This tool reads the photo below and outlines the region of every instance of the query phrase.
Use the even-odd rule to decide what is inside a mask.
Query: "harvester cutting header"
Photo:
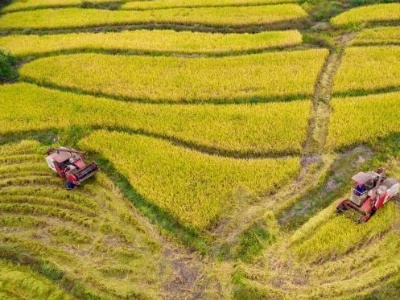
[[[357,217],[356,221],[360,223],[368,221],[372,215],[386,203],[399,193],[400,184],[395,179],[386,177],[385,170],[382,168],[377,169],[379,170],[366,172],[360,172],[353,176],[352,179],[355,183],[354,187],[351,191],[350,198],[344,200],[337,206],[336,210],[338,213],[349,212],[354,212]]]
[[[73,189],[76,185],[80,185],[86,180],[94,175],[98,170],[98,165],[94,162],[87,164],[84,162],[83,158],[85,154],[72,148],[62,147],[55,149],[50,147],[46,152],[47,156],[46,161],[49,167],[62,178],[66,180],[66,189]]]

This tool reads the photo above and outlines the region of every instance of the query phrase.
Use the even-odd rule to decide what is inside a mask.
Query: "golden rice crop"
[[[24,267],[12,264],[3,260],[0,260],[0,299],[16,300],[19,299],[42,299],[65,300],[72,300],[73,298],[64,292],[56,285],[49,280],[34,272],[28,267]]]
[[[354,47],[346,49],[342,61],[335,78],[334,93],[353,93],[386,89],[400,86],[400,47],[392,46],[375,46],[373,47]]]
[[[360,225],[355,223],[352,219],[348,218],[343,215],[335,216],[335,215],[324,224],[311,233],[309,237],[292,246],[297,257],[310,262],[314,262],[321,259],[327,260],[332,257],[336,257],[345,254],[350,250],[358,247],[364,243],[380,235],[390,229],[398,214],[395,204],[390,202],[373,216],[367,223]]]
[[[253,34],[230,34],[191,32],[178,32],[170,30],[137,30],[135,31],[130,31],[103,33],[77,33],[50,35],[11,35],[0,37],[0,48],[17,56],[22,56],[51,53],[51,52],[81,50],[97,50],[153,52],[196,53],[225,53],[260,50],[277,47],[287,47],[301,44],[303,38],[298,30],[282,31],[272,31]]]
[[[366,45],[366,44],[370,45],[381,44],[400,44],[400,27],[377,27],[375,28],[370,28],[361,30],[357,35],[355,39],[351,40],[353,45]]]
[[[241,153],[258,153],[279,152],[299,153],[306,138],[306,134],[309,114],[311,107],[310,101],[294,101],[286,103],[272,103],[252,105],[248,104],[238,105],[197,105],[193,106],[185,105],[159,105],[130,103],[120,102],[102,98],[55,91],[24,83],[0,86],[0,134],[33,130],[41,130],[55,128],[67,128],[74,125],[83,126],[116,127],[147,132],[158,135],[175,138],[200,147],[216,148],[227,151],[235,151]]]
[[[327,148],[333,148],[359,144],[366,142],[374,142],[377,138],[386,136],[392,133],[396,133],[400,132],[400,108],[399,104],[400,94],[399,92],[390,93],[357,97],[337,98],[331,101],[333,111],[330,118],[327,140]]]
[[[155,0],[153,1],[132,1],[125,3],[122,7],[122,9],[144,9],[142,10],[151,9],[173,8],[182,7],[207,7],[230,6],[249,6],[254,5],[273,4],[282,3],[297,2],[294,0],[193,0],[189,1],[181,0]]]
[[[171,143],[143,136],[116,132],[96,131],[80,142],[80,147],[96,151],[111,161],[114,165],[129,181],[139,194],[169,213],[185,225],[199,229],[204,229],[212,224],[231,208],[235,205],[235,192],[240,189],[246,189],[254,195],[274,192],[296,175],[299,168],[299,159],[292,157],[276,159],[267,159],[247,160],[205,155],[195,151],[176,146]]]
[[[400,21],[400,3],[391,3],[389,4],[382,4],[372,5],[354,8],[347,11],[331,19],[331,24],[335,26],[342,26],[357,25],[365,23],[372,23],[394,21]]]
[[[12,3],[6,6],[2,10],[2,12],[10,12],[22,10],[25,10],[41,8],[60,7],[77,6],[82,4],[86,1],[82,0],[14,0]],[[103,3],[120,2],[120,0],[90,0],[89,3]]]
[[[16,167],[30,167],[31,174],[28,178],[20,169],[11,174],[5,169],[0,169],[0,175],[9,174],[5,185],[0,178],[0,238],[3,245],[10,245],[26,251],[31,255],[56,266],[69,278],[89,292],[94,299],[127,299],[131,298],[150,299],[160,298],[160,289],[170,271],[169,263],[163,259],[161,252],[161,242],[158,236],[148,228],[144,219],[139,217],[133,206],[120,193],[114,184],[102,173],[97,173],[94,178],[70,193],[64,189],[64,183],[48,169],[46,176],[31,175],[38,171],[42,172],[42,168],[31,159],[4,162],[1,166]],[[23,279],[19,273],[0,273],[0,296],[3,288],[9,289],[13,287],[17,291],[26,296],[17,299],[68,299],[45,280],[36,277]],[[18,151],[26,146],[27,155],[36,155],[45,148],[33,140],[0,147],[1,157],[14,157],[14,148]],[[45,165],[43,153],[41,155],[42,165]],[[0,261],[0,271],[3,267]],[[24,294],[25,291],[33,294]]]
[[[328,53],[326,49],[315,49],[302,51],[266,53],[231,57],[204,57],[198,58],[176,57],[158,57],[92,54],[79,54],[58,56],[39,59],[25,65],[20,70],[20,76],[42,84],[48,84],[77,89],[95,94],[103,94],[144,101],[159,102],[251,102],[277,97],[311,96],[319,72]]]
[[[35,29],[69,28],[80,27],[112,25],[144,24],[155,23],[163,23],[193,25],[210,25],[231,26],[254,25],[265,25],[283,22],[289,22],[303,19],[307,17],[307,13],[298,5],[294,4],[282,4],[280,5],[252,6],[248,7],[228,7],[198,8],[194,10],[189,8],[182,8],[146,11],[134,11],[87,9],[74,8],[56,9],[48,9],[11,13],[2,16],[0,20],[0,29],[22,29],[26,28]]]

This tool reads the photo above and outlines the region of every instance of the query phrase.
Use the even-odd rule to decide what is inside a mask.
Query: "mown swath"
[[[70,193],[64,189],[62,181],[49,170],[47,176],[40,180],[34,174],[27,178],[19,172],[29,165],[33,171],[42,169],[37,166],[35,158],[22,161],[12,161],[7,163],[7,168],[0,168],[0,175],[9,168],[15,167],[13,174],[8,173],[10,184],[2,185],[0,179],[0,238],[3,242],[3,246],[15,246],[56,266],[70,278],[81,284],[93,295],[116,299],[130,297],[155,298],[159,296],[160,286],[168,273],[168,270],[161,271],[160,263],[167,267],[161,256],[159,239],[138,220],[133,208],[117,191],[115,187],[105,175],[100,173],[94,179]],[[33,279],[26,278],[26,283],[31,282],[29,286],[22,283],[21,295],[25,293],[29,299],[50,299],[53,292],[60,296],[53,299],[69,299],[65,295],[40,278]],[[12,144],[0,147],[1,156],[12,155],[13,151],[38,155],[39,143],[31,141],[25,141],[18,144]],[[22,275],[18,269],[16,278],[9,273],[0,272],[0,292],[7,292],[11,282],[17,284]],[[44,287],[34,289],[35,280]],[[0,269],[4,266],[0,263]]]

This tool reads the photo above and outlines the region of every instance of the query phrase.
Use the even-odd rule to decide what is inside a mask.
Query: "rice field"
[[[149,104],[129,103],[90,96],[80,95],[52,90],[25,83],[0,86],[0,134],[10,134],[14,132],[40,131],[56,129],[67,129],[72,126],[116,128],[139,132],[180,141],[199,149],[206,149],[210,152],[224,152],[229,153],[266,155],[270,153],[290,153],[297,154],[301,152],[306,138],[307,127],[311,105],[310,101],[294,101],[286,103],[270,103],[255,105],[247,104],[226,106],[222,105],[177,105],[169,106]],[[290,119],[289,125],[285,122]]]
[[[383,45],[387,44],[391,45],[395,44],[400,44],[400,27],[378,27],[374,28],[363,29],[359,32],[356,37],[352,42],[352,45]]]
[[[334,26],[358,26],[362,24],[370,24],[382,22],[398,22],[400,19],[400,3],[389,3],[387,4],[380,4],[364,6],[351,9],[331,19],[331,24]]]
[[[253,34],[232,34],[189,32],[189,31],[178,32],[171,30],[138,30],[136,31],[129,31],[102,33],[78,33],[51,35],[11,35],[0,37],[0,48],[15,55],[20,57],[42,55],[60,52],[77,51],[143,52],[154,53],[211,54],[227,54],[254,51],[259,51],[272,48],[280,48],[296,46],[302,44],[302,37],[299,31],[295,30],[264,32]]]
[[[51,35],[12,35],[4,37],[0,39],[0,47],[6,51],[12,52],[14,55],[21,56],[33,55],[50,53],[60,51],[74,51],[78,50],[83,51],[99,50],[122,51],[184,53],[193,54],[199,53],[222,54],[250,51],[258,51],[271,48],[288,47],[299,45],[302,41],[301,33],[296,30],[265,32],[253,34],[234,34],[179,32],[168,30],[138,30],[136,31],[125,31],[117,33],[86,33],[58,35],[53,36]]]
[[[122,6],[122,9],[144,10],[155,9],[175,8],[186,7],[196,8],[199,7],[214,7],[237,6],[244,6],[265,5],[269,4],[292,3],[297,1],[291,0],[194,0],[189,2],[182,0],[157,0],[155,1],[130,1],[126,3]]]
[[[157,103],[199,103],[203,102],[222,103],[272,101],[277,97],[286,98],[311,96],[314,90],[314,84],[324,60],[328,54],[325,49],[288,52],[271,53],[226,57],[209,58],[153,57],[94,54],[82,54],[58,56],[39,59],[25,65],[20,70],[20,74],[23,79],[31,80],[40,84],[53,85],[81,90],[89,93],[121,97],[130,100],[138,100]],[[126,67],[121,71],[121,64]]]
[[[384,94],[341,98],[335,98],[331,101],[332,109],[331,119],[328,130],[327,145],[328,148],[338,148],[347,147],[363,143],[375,143],[380,138],[396,133],[400,132],[400,123],[399,114],[400,116],[399,101],[400,93],[398,92]]]
[[[400,47],[392,46],[376,46],[374,47],[351,47],[346,49],[341,64],[335,78],[334,88],[333,91],[337,94],[349,94],[372,93],[375,91],[392,89],[400,86]]]
[[[0,49],[16,57],[15,62],[0,52],[0,81],[3,64],[10,60],[19,77],[0,86],[0,299],[193,299],[385,299],[397,299],[400,291],[400,210],[397,202],[389,202],[365,224],[356,224],[350,219],[335,213],[336,203],[349,195],[352,174],[383,166],[390,177],[400,180],[400,153],[398,149],[400,129],[399,3],[350,7],[356,3],[313,2],[297,3],[292,0],[164,0],[142,1],[118,0],[15,0],[3,6],[0,18]],[[101,170],[92,178],[70,192],[64,189],[65,183],[48,168],[44,160],[45,149],[60,146],[70,146],[87,152],[87,161],[96,160]]]
[[[235,194],[244,189],[254,197],[259,195],[272,193],[296,176],[299,169],[299,159],[295,157],[289,157],[281,159],[264,159],[250,160],[226,158],[206,155],[176,146],[169,142],[161,141],[147,137],[116,132],[98,131],[81,141],[80,146],[86,149],[97,152],[106,158],[125,176],[140,195],[168,212],[186,226],[198,229],[204,229],[214,224],[222,215],[227,213],[235,204]]]
[[[307,13],[297,4],[280,4],[278,5],[252,6],[246,7],[204,7],[193,10],[189,8],[182,8],[146,11],[108,10],[74,8],[56,9],[46,9],[11,13],[3,15],[0,19],[0,30],[19,29],[47,29],[76,28],[113,25],[133,25],[161,23],[165,24],[188,25],[219,26],[234,26],[271,25],[284,22],[292,22],[301,21],[307,17]]]
[[[9,12],[13,12],[23,10],[41,9],[46,8],[56,8],[74,6],[80,6],[86,3],[84,0],[16,0],[11,3],[3,8],[2,12],[8,13]],[[96,4],[107,3],[121,3],[121,0],[90,0],[90,3]]]
[[[1,146],[0,187],[0,237],[4,245],[15,246],[56,266],[71,279],[84,284],[87,293],[93,297],[110,298],[132,297],[153,298],[160,297],[159,288],[168,272],[160,252],[161,248],[159,239],[138,219],[136,210],[117,190],[114,184],[103,174],[99,173],[92,182],[71,193],[64,189],[63,182],[52,173],[42,162],[44,147],[34,141],[23,141],[19,143]],[[24,268],[11,266],[0,262],[0,268],[11,268],[10,272],[0,274],[0,292],[9,292],[12,287],[21,284],[21,290],[17,289],[15,296],[22,296],[26,291],[26,297],[33,299],[72,299],[49,281],[29,272],[23,272]],[[15,169],[10,173],[10,167]]]

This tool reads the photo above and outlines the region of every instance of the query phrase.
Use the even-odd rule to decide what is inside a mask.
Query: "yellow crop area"
[[[151,9],[173,8],[182,7],[208,7],[231,6],[245,6],[260,5],[271,4],[284,3],[297,2],[294,0],[193,0],[189,1],[181,0],[156,0],[152,1],[129,1],[121,7],[124,9],[144,9],[142,10]]]
[[[331,24],[335,26],[343,26],[358,25],[366,23],[371,23],[388,22],[392,21],[395,22],[400,21],[400,3],[391,3],[389,4],[382,4],[372,5],[354,8],[343,13],[331,19]]]
[[[40,8],[61,7],[76,6],[81,5],[86,1],[82,0],[15,0],[9,5],[8,5],[2,9],[2,12],[10,12],[22,10],[36,9]],[[87,2],[94,3],[105,3],[120,2],[120,0],[91,0]]]
[[[159,288],[168,272],[168,264],[162,261],[159,238],[146,227],[138,217],[135,209],[117,190],[115,186],[105,175],[100,173],[88,184],[71,193],[65,190],[62,181],[58,178],[42,163],[44,147],[33,141],[23,141],[17,144],[11,144],[1,147],[0,152],[2,162],[0,168],[0,237],[2,245],[27,250],[30,256],[39,258],[61,269],[69,279],[84,282],[87,293],[105,299],[118,299],[136,297],[143,299],[156,298],[159,294]],[[8,292],[13,282],[16,292],[32,289],[32,294],[22,299],[69,299],[41,281],[37,282],[32,279],[23,280],[17,271],[13,273],[0,274],[0,293],[4,289]],[[60,297],[51,297],[52,293],[58,293]],[[0,262],[0,270],[5,267]]]
[[[400,44],[400,27],[378,27],[372,28],[364,29],[357,34],[356,38],[352,40],[352,45],[366,45],[389,44]]]
[[[398,92],[384,94],[342,98],[336,98],[331,101],[333,111],[330,120],[328,137],[327,138],[327,148],[333,148],[354,145],[367,142],[375,142],[378,138],[387,136],[391,134],[400,132],[400,108],[399,103],[400,93]]]
[[[372,213],[369,222],[358,224],[345,213],[337,213],[338,202],[351,197],[354,174],[384,168],[387,177],[400,180],[400,1],[380,0],[35,0],[0,0],[0,300],[156,300],[160,299],[283,300],[390,300],[400,298],[400,194]],[[69,159],[59,147],[77,149],[83,160]],[[47,158],[49,148],[57,149],[53,167]],[[94,176],[84,167],[92,162],[99,166]],[[71,175],[88,178],[75,186]],[[375,195],[375,187],[367,193]]]
[[[164,23],[190,25],[198,24],[203,25],[237,26],[248,25],[264,25],[301,20],[307,17],[307,13],[298,5],[294,4],[283,4],[279,5],[254,6],[246,7],[227,7],[199,8],[195,10],[188,8],[183,8],[145,11],[132,11],[88,9],[75,8],[55,9],[47,9],[12,13],[3,15],[0,19],[0,29],[22,29],[26,28],[37,29],[75,28],[105,25],[124,25]]]
[[[199,147],[214,148],[229,152],[248,153],[263,153],[274,152],[299,153],[306,138],[307,125],[311,105],[310,101],[294,101],[286,103],[272,103],[253,105],[248,104],[227,106],[221,105],[176,105],[170,106],[119,102],[107,99],[62,92],[41,88],[30,84],[20,83],[0,87],[0,134],[8,134],[16,132],[57,128],[67,128],[71,126],[115,127],[158,135],[180,140],[189,144],[194,144]]]
[[[243,188],[255,197],[261,194],[266,194],[274,192],[297,174],[299,167],[299,159],[292,157],[277,159],[260,159],[252,160],[236,159],[205,155],[195,151],[176,146],[171,143],[147,137],[116,132],[99,131],[92,134],[80,142],[80,146],[90,150],[98,152],[113,163],[118,170],[126,177],[139,194],[171,214],[179,221],[187,226],[199,229],[204,229],[213,224],[224,214],[226,215],[238,200],[235,194]]]
[[[136,31],[129,31],[106,33],[78,33],[51,35],[11,35],[0,37],[0,48],[17,56],[39,55],[62,51],[74,51],[79,50],[84,51],[97,50],[120,51],[186,53],[221,53],[228,54],[234,52],[254,51],[271,48],[295,46],[301,44],[303,38],[298,30],[264,32],[253,34],[224,34],[218,33],[182,32],[178,32],[170,30],[138,30]]]
[[[205,102],[254,102],[266,100],[272,101],[276,97],[303,97],[312,95],[315,81],[329,51],[323,49],[302,51],[257,54],[243,56],[208,58],[158,57],[132,56],[93,54],[80,54],[59,56],[39,59],[25,65],[20,70],[21,77],[41,84],[54,85],[82,90],[89,93],[123,97],[129,99],[154,102],[174,102],[178,103]]]
[[[347,48],[336,76],[335,78],[334,93],[352,93],[352,94],[369,91],[383,90],[387,89],[400,87],[400,47],[392,46],[387,46],[377,47],[355,47]]]

